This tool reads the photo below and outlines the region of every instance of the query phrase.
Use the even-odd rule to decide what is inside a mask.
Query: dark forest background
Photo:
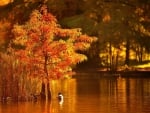
[[[82,28],[82,32],[83,32],[89,35],[98,37],[98,41],[92,44],[91,48],[85,53],[88,57],[88,61],[86,61],[79,66],[98,67],[103,67],[108,69],[106,70],[117,70],[121,66],[132,66],[134,65],[148,63],[150,59],[150,12],[149,14],[150,8],[150,0],[44,0],[11,0],[8,4],[0,7],[0,48],[1,54],[5,53],[11,40],[13,36],[11,32],[14,24],[24,24],[29,18],[30,13],[35,9],[38,9],[42,4],[46,4],[48,6],[48,10],[56,17],[63,28]]]

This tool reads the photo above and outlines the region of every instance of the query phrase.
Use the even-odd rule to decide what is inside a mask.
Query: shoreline
[[[137,70],[132,70],[116,71],[106,71],[94,69],[82,69],[78,70],[75,70],[76,74],[72,77],[75,78],[93,78],[108,77],[141,77],[150,78],[150,70],[143,71]]]

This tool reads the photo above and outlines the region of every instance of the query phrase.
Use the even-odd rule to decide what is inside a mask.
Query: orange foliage
[[[111,19],[110,15],[107,13],[108,14],[104,15],[102,20],[104,21],[102,22],[106,22],[106,23],[110,21]]]
[[[91,43],[97,40],[95,39],[97,38],[84,35],[82,34],[80,29],[62,29],[53,15],[47,12],[47,10],[46,6],[43,6],[39,11],[37,10],[33,11],[30,17],[30,20],[23,25],[15,25],[13,31],[15,37],[14,38],[13,43],[24,47],[24,49],[20,49],[16,50],[16,56],[17,54],[19,60],[25,64],[28,65],[29,71],[30,69],[30,74],[35,76],[42,77],[49,79],[57,79],[62,77],[66,75],[72,74],[72,66],[82,61],[87,59],[85,55],[80,54],[75,51],[78,50],[85,50],[89,48]]]

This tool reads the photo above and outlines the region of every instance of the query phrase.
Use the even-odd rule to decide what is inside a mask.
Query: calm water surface
[[[131,78],[109,77],[102,77],[98,79],[96,79],[82,78],[66,80],[62,81],[58,83],[56,81],[52,82],[53,88],[51,89],[52,91],[53,97],[51,103],[49,102],[46,103],[38,101],[39,102],[23,102],[15,103],[9,102],[4,104],[0,103],[0,113],[150,113],[150,78]],[[60,104],[56,98],[57,94],[59,91],[63,92],[64,96],[64,102],[61,103]]]

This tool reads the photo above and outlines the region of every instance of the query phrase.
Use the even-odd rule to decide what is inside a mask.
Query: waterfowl
[[[63,101],[63,97],[62,93],[58,93],[58,99],[59,101]]]

